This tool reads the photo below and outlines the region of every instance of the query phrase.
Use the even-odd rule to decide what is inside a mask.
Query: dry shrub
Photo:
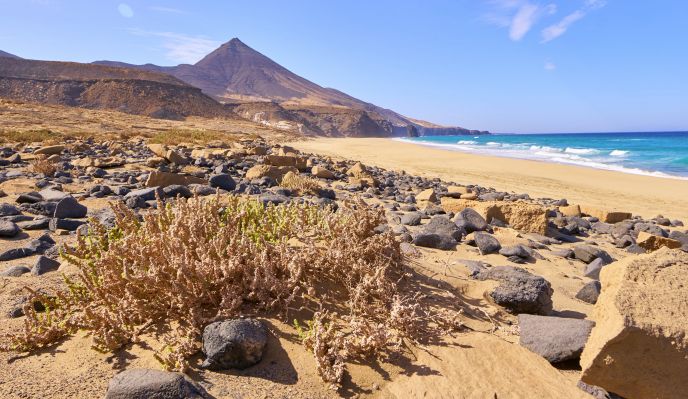
[[[116,225],[110,231],[95,221],[91,222],[88,236],[79,237],[76,246],[67,248],[63,256],[79,270],[78,277],[67,281],[68,290],[55,295],[45,315],[28,310],[23,333],[6,337],[4,350],[30,351],[53,343],[80,330],[91,333],[96,350],[114,351],[145,333],[153,334],[165,344],[155,355],[169,369],[187,369],[187,358],[199,351],[202,328],[215,320],[245,315],[281,315],[288,319],[290,310],[312,314],[307,331],[300,331],[305,346],[313,351],[319,374],[333,385],[341,382],[347,361],[384,355],[399,349],[406,338],[414,342],[439,332],[443,327],[436,314],[420,304],[417,296],[404,294],[402,286],[406,279],[399,244],[390,233],[377,234],[372,230],[385,220],[383,213],[359,203],[344,203],[336,212],[304,203],[265,207],[256,201],[216,196],[212,199],[180,199],[170,204],[159,203],[158,209],[145,215],[142,220],[122,204],[115,204]]]
[[[315,179],[291,172],[286,173],[280,182],[280,186],[294,190],[301,194],[312,194],[317,195],[321,188],[320,183]]]
[[[30,167],[32,171],[36,173],[40,173],[46,176],[52,177],[59,170],[58,166],[54,163],[44,158],[38,158],[29,162]]]
[[[37,130],[27,130],[23,131],[11,130],[4,130],[0,131],[0,143],[22,143],[43,142],[47,143],[55,140],[56,133],[48,129],[41,129]]]
[[[214,141],[218,141],[226,143],[230,143],[239,139],[245,138],[244,136],[236,137],[226,132],[207,130],[170,129],[166,131],[160,132],[151,137],[149,142],[152,143],[170,145],[176,145],[182,142],[187,142],[204,145]]]

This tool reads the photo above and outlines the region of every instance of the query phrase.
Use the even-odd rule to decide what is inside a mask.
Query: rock
[[[58,202],[53,215],[54,218],[81,218],[86,217],[87,213],[87,207],[79,203],[73,196],[67,196]]]
[[[180,185],[187,186],[191,184],[207,184],[206,180],[194,176],[158,171],[151,171],[145,183],[145,187],[166,187],[172,185]]]
[[[9,204],[5,203],[1,203],[3,204],[0,204],[0,217],[19,215],[21,212],[16,206]]]
[[[424,232],[420,232],[413,237],[412,243],[417,246],[422,247],[433,248],[443,250],[451,250],[455,248],[458,242],[450,236]]]
[[[33,152],[33,154],[38,155],[49,155],[60,154],[65,148],[65,146],[61,145],[54,145],[52,146],[45,146],[38,149]]]
[[[654,235],[662,237],[668,237],[668,232],[656,224],[650,223],[646,223],[637,223],[633,226],[633,230],[637,235],[641,232],[645,232]]]
[[[601,291],[601,285],[599,281],[595,280],[589,282],[582,287],[578,292],[575,297],[580,300],[587,303],[594,304],[597,302],[599,295]]]
[[[499,250],[499,254],[504,256],[509,257],[515,256],[524,259],[530,258],[530,254],[529,250],[522,245],[515,245],[517,246],[504,247]]]
[[[460,211],[456,216],[454,220],[457,225],[461,228],[465,229],[466,233],[471,233],[477,231],[483,231],[487,229],[488,225],[485,219],[477,212],[471,208],[467,208]]]
[[[107,391],[105,395],[105,399],[204,399],[210,397],[202,388],[190,380],[184,375],[180,373],[148,369],[130,369],[121,372],[116,375],[110,380]]]
[[[166,198],[175,198],[179,196],[186,198],[189,198],[193,196],[192,192],[187,186],[183,185],[170,185],[163,188],[164,196]]]
[[[469,272],[469,277],[475,278],[481,273],[491,266],[490,264],[484,262],[468,260],[460,260],[460,262],[466,266]]]
[[[57,261],[42,255],[39,257],[31,270],[33,275],[39,276],[48,272],[59,270],[60,262]]]
[[[599,219],[599,221],[613,224],[621,222],[632,218],[632,213],[619,211],[607,211],[585,206],[581,206],[582,213]]]
[[[417,226],[421,224],[422,215],[418,212],[410,212],[401,216],[401,224],[411,226]]]
[[[642,231],[638,233],[638,237],[635,243],[642,248],[648,251],[655,251],[663,247],[666,247],[672,249],[680,248],[683,244],[679,241],[669,238],[662,237]]]
[[[7,238],[11,238],[16,236],[21,230],[17,224],[8,220],[0,219],[0,237]]]
[[[34,250],[27,248],[13,248],[0,253],[0,261],[6,261],[18,259],[30,256],[35,254]]]
[[[233,368],[244,369],[256,364],[261,360],[267,343],[267,330],[261,322],[255,319],[236,319],[212,323],[205,327],[203,333],[203,353],[207,356],[201,367],[213,370],[223,370]]]
[[[577,386],[583,391],[589,394],[595,399],[624,399],[617,395],[608,393],[605,389],[592,385],[587,384],[582,381],[578,381]]]
[[[347,172],[347,176],[358,177],[369,174],[368,173],[367,168],[362,163],[358,162],[352,166]]]
[[[491,220],[494,218],[505,222],[513,228],[520,231],[541,234],[546,234],[548,221],[547,216],[547,209],[539,205],[520,202],[492,201],[485,202],[451,198],[442,196],[441,205],[445,211],[457,213],[467,208],[472,208],[486,220]]]
[[[311,174],[315,177],[326,179],[335,179],[335,177],[334,173],[323,167],[319,166],[313,166],[311,170]]]
[[[147,147],[157,156],[162,158],[166,158],[165,157],[167,151],[167,147],[165,145],[161,144],[148,144]]]
[[[564,249],[558,249],[551,251],[552,255],[564,258],[572,258],[575,256],[573,250],[566,248],[562,248]]]
[[[551,363],[557,363],[569,360],[574,360],[579,358],[592,329],[595,323],[588,320],[521,314],[518,317],[520,336],[519,344],[545,358]]]
[[[599,279],[599,275],[601,270],[607,264],[602,258],[597,258],[589,263],[586,267],[584,272],[584,276],[595,280]]]
[[[164,191],[159,187],[150,187],[152,188],[147,188],[135,190],[131,191],[124,196],[124,200],[131,198],[139,198],[143,201],[148,201],[156,199],[156,193],[160,198],[164,198]]]
[[[688,302],[688,253],[664,248],[652,253],[623,259],[604,268],[600,277],[603,288],[591,318],[597,323],[591,334],[581,357],[582,377],[583,382],[601,387],[624,397],[635,398],[684,398],[688,389]]]
[[[559,210],[563,216],[571,216],[580,217],[581,215],[581,209],[579,205],[570,205],[568,206],[561,206],[560,205]]]
[[[451,198],[462,198],[462,195],[472,194],[471,193],[467,187],[457,186],[456,186],[451,185],[447,187],[447,193],[444,195]]]
[[[669,237],[670,238],[677,241],[681,242],[684,245],[688,244],[688,233],[684,233],[676,230],[670,232]]]
[[[586,244],[580,244],[573,247],[574,254],[576,258],[586,263],[590,263],[597,258],[601,258],[604,262],[609,263],[613,261],[610,255],[605,251],[598,247],[592,245]]]
[[[497,252],[501,249],[501,245],[495,237],[490,234],[482,232],[475,232],[474,237],[475,243],[479,250],[482,255],[485,255]]]
[[[174,150],[170,149],[165,153],[165,157],[168,161],[177,165],[185,165],[189,163],[189,160],[184,156],[178,152]]]
[[[80,220],[72,219],[51,218],[47,227],[52,231],[60,230],[73,231],[77,230],[80,226],[85,224],[88,222]]]
[[[626,250],[628,253],[635,254],[645,254],[647,251],[643,248],[637,245],[638,244],[634,244],[626,248]]]
[[[248,169],[246,173],[245,178],[249,180],[259,179],[265,177],[269,177],[276,181],[280,181],[288,172],[292,172],[296,173],[299,171],[294,167],[282,167],[266,165],[256,165]]]
[[[301,171],[305,171],[307,168],[307,160],[301,157],[293,155],[267,155],[265,158],[265,164],[268,165],[282,167],[293,167]]]
[[[476,278],[480,280],[495,280],[500,283],[490,294],[497,304],[516,314],[525,313],[547,315],[552,311],[552,298],[553,290],[549,282],[542,277],[534,275],[523,269],[518,267],[504,266],[498,266],[486,270],[478,274]]]
[[[18,277],[24,274],[31,272],[31,269],[23,265],[16,265],[11,267],[10,267],[2,272],[1,271],[0,276],[5,277]]]
[[[435,189],[427,189],[423,191],[422,191],[415,196],[417,202],[420,203],[425,203],[429,202],[432,203],[436,203],[438,202],[438,198],[434,190]]]
[[[38,192],[43,201],[52,202],[57,202],[66,197],[70,195],[62,191],[57,190],[49,188],[47,188]]]
[[[219,188],[228,191],[233,191],[236,187],[236,183],[232,177],[228,174],[224,173],[222,174],[217,174],[210,176],[209,181],[209,185],[214,188]]]

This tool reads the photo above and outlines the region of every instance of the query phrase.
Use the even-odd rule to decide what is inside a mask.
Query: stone
[[[421,224],[422,215],[418,212],[410,212],[401,216],[401,224],[409,226],[417,226]]]
[[[2,272],[1,271],[0,276],[5,277],[18,277],[24,274],[31,272],[31,269],[23,265],[16,265],[11,267],[10,267]]]
[[[152,188],[147,188],[135,190],[131,191],[124,196],[124,200],[131,198],[139,198],[144,201],[156,200],[156,193],[160,198],[164,198],[164,191],[159,187],[150,187]]]
[[[65,148],[65,146],[61,145],[54,145],[52,146],[45,146],[38,149],[33,152],[33,154],[38,155],[49,155],[60,154]]]
[[[147,146],[157,157],[164,158],[166,157],[167,149],[166,145],[160,144],[148,144]]]
[[[601,283],[597,280],[593,280],[584,285],[578,292],[575,297],[580,300],[587,303],[594,304],[596,303],[600,294],[601,290]]]
[[[591,318],[596,322],[581,357],[582,382],[598,386],[624,397],[635,398],[684,398],[688,388],[688,259],[688,253],[662,248],[652,253],[630,257],[609,265],[602,270],[600,278],[603,289],[594,308]]]
[[[530,258],[530,252],[522,245],[514,245],[516,246],[504,247],[499,250],[499,254],[506,257],[510,257],[515,256],[524,259]]]
[[[246,173],[245,178],[249,180],[259,179],[265,177],[269,177],[276,181],[280,181],[288,172],[292,172],[296,173],[299,171],[294,167],[282,167],[266,165],[256,165],[248,169]]]
[[[189,160],[184,156],[178,152],[174,150],[170,149],[165,154],[165,158],[170,162],[179,165],[185,165],[189,163]]]
[[[655,251],[663,247],[666,247],[672,249],[680,248],[683,244],[681,242],[670,238],[662,237],[642,231],[638,233],[638,237],[636,240],[636,244],[642,248],[648,251]]]
[[[587,320],[536,315],[520,314],[518,318],[520,337],[519,341],[520,345],[543,357],[551,363],[559,363],[565,361],[579,359],[591,331],[595,324],[593,321]]]
[[[245,369],[258,363],[262,358],[268,340],[267,329],[258,319],[234,319],[209,324],[204,329],[202,337],[203,345],[203,352],[206,356],[201,367],[213,370],[224,370],[232,368]]]
[[[443,250],[451,250],[455,248],[458,242],[450,236],[424,232],[420,232],[414,236],[412,243],[417,246],[422,247],[433,248]]]
[[[503,266],[496,266],[479,273],[476,277],[479,280],[494,280],[499,282],[499,285],[493,290],[489,294],[497,304],[516,314],[524,313],[546,315],[552,311],[552,299],[553,290],[550,283],[542,277],[534,275],[519,267]]]
[[[485,255],[497,252],[501,249],[501,245],[495,237],[490,234],[482,232],[475,232],[474,237],[475,243],[479,250],[482,255]]]
[[[60,262],[57,261],[42,255],[36,260],[36,262],[31,270],[33,275],[39,276],[48,272],[59,270]]]
[[[327,169],[323,167],[319,166],[315,166],[311,168],[311,174],[315,177],[326,179],[335,179],[335,177],[334,173]]]
[[[62,199],[58,202],[53,215],[54,218],[82,218],[86,217],[87,213],[87,207],[79,203],[75,198],[70,195]]]
[[[417,202],[421,203],[424,202],[438,203],[438,198],[434,190],[435,189],[427,189],[422,191],[415,196]]]
[[[6,238],[10,238],[14,237],[19,234],[21,230],[17,224],[8,220],[4,220],[0,219],[0,237]]]
[[[206,399],[210,397],[203,388],[190,380],[184,375],[180,373],[148,369],[128,369],[117,374],[110,380],[107,391],[105,395],[105,399]]]
[[[0,204],[0,217],[12,216],[21,214],[21,211],[15,206],[7,203],[4,203]]]
[[[43,201],[52,202],[58,202],[69,195],[68,193],[50,188],[46,188],[38,192]]]
[[[564,258],[572,258],[575,256],[573,250],[566,248],[562,248],[564,249],[558,249],[550,251],[552,255]]]
[[[229,174],[223,173],[221,174],[217,174],[210,176],[208,183],[211,187],[215,188],[219,188],[228,191],[233,191],[236,187],[236,183],[232,177]]]
[[[581,211],[582,213],[599,219],[599,221],[613,224],[621,222],[632,218],[632,213],[628,212],[618,211],[611,211],[601,210],[594,208],[586,206],[581,206]]]
[[[586,267],[584,272],[584,276],[595,280],[599,279],[599,275],[602,268],[606,265],[605,261],[601,258],[597,258],[589,263]]]
[[[469,277],[475,278],[481,273],[492,266],[489,264],[484,262],[469,260],[460,260],[460,262],[465,265],[469,273]]]
[[[170,185],[163,188],[164,196],[166,198],[175,198],[179,196],[186,198],[189,198],[193,196],[192,192],[187,186],[183,185]]]
[[[570,205],[568,206],[561,206],[560,205],[559,210],[563,216],[571,216],[580,217],[581,215],[581,209],[579,205]]]
[[[49,222],[48,227],[51,231],[63,230],[68,231],[75,231],[82,225],[88,223],[85,221],[73,219],[51,218]]]
[[[447,191],[444,195],[451,198],[462,198],[462,194],[463,195],[471,194],[470,190],[466,187],[460,186],[455,186],[451,185],[447,187]]]
[[[539,205],[522,202],[490,201],[475,201],[471,200],[450,198],[445,196],[441,200],[441,206],[445,211],[457,213],[467,208],[472,208],[486,220],[491,220],[494,218],[505,222],[513,228],[517,230],[531,233],[546,234],[548,222],[547,215],[547,209]]]
[[[576,258],[586,263],[590,263],[597,258],[600,258],[607,263],[611,263],[613,261],[611,257],[607,252],[596,246],[591,245],[587,244],[580,244],[573,247],[574,254]]]
[[[180,185],[187,186],[191,184],[207,184],[206,180],[204,179],[193,176],[159,171],[151,171],[145,183],[145,187],[166,187],[172,185]]]
[[[293,167],[301,171],[305,171],[307,167],[307,162],[305,158],[300,157],[292,155],[266,155],[264,164],[268,165],[282,167]]]
[[[477,212],[471,208],[467,208],[460,211],[456,216],[454,220],[457,225],[458,226],[464,229],[467,233],[471,233],[477,231],[483,231],[487,229],[488,225],[485,219]]]

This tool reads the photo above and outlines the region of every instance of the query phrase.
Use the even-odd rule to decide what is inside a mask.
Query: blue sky
[[[333,87],[362,99],[410,116],[443,124],[502,132],[570,132],[688,130],[688,1],[682,0],[490,0],[400,1],[252,0],[216,1],[0,0],[0,49],[26,58],[88,62],[102,59],[166,65],[194,62],[223,42],[236,37],[291,70],[323,86]]]

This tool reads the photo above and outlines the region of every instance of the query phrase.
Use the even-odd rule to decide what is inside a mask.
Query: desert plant
[[[50,303],[50,317],[28,310],[23,332],[6,337],[2,349],[29,351],[51,344],[80,330],[89,331],[97,350],[114,351],[145,333],[155,334],[164,344],[155,356],[169,369],[188,368],[187,359],[199,350],[201,330],[215,320],[242,315],[287,315],[294,308],[314,315],[306,330],[300,330],[304,345],[313,351],[320,376],[334,384],[341,382],[346,362],[354,359],[381,355],[400,348],[405,338],[415,342],[446,327],[439,319],[448,320],[421,303],[417,295],[405,294],[403,287],[406,277],[399,245],[391,233],[376,234],[374,228],[384,221],[384,215],[360,202],[344,203],[337,211],[306,204],[295,204],[265,207],[257,201],[217,196],[212,199],[179,199],[172,203],[159,203],[157,209],[143,216],[143,220],[121,203],[113,206],[116,218],[115,227],[110,230],[92,219],[87,236],[79,236],[75,246],[65,248],[63,257],[80,270],[76,278],[65,278],[68,289],[55,295]]]
[[[29,162],[29,165],[32,171],[36,173],[40,173],[46,176],[52,177],[59,170],[58,165],[44,158],[38,158]]]
[[[301,194],[312,194],[317,195],[321,188],[320,184],[316,179],[308,177],[293,172],[289,172],[285,174],[280,183],[280,186],[291,189]]]
[[[46,143],[54,141],[56,134],[60,134],[47,129],[41,129],[37,130],[0,130],[0,143],[21,143],[44,142]]]

